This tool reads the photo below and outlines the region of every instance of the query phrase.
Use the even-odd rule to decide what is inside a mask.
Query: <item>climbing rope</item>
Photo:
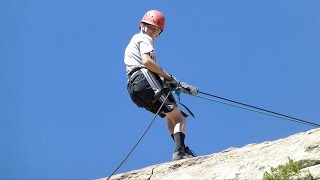
[[[309,125],[315,127],[320,127],[320,124],[315,123],[301,119],[286,115],[272,111],[261,108],[243,103],[232,100],[214,95],[207,93],[199,91],[198,92],[197,94],[200,94],[205,95],[210,97],[210,98],[199,95],[195,95],[195,96],[200,98],[205,99],[232,106],[248,110],[263,114],[265,114],[271,116],[276,117],[287,120],[303,124]]]
[[[160,111],[166,101],[171,93],[171,91],[169,91],[169,92],[163,101],[161,105],[151,121],[142,135],[130,151],[124,159],[117,167],[107,179],[108,180],[113,176],[116,172],[128,158],[134,150],[138,145],[143,138],[154,122]]]
[[[199,88],[195,87],[183,82],[181,82],[178,90],[176,90],[176,93],[180,94],[180,92],[181,92],[201,98],[232,106],[244,109],[263,114],[291,121],[311,126],[316,127],[320,127],[320,124],[319,124],[301,119],[286,115],[272,111],[261,108],[243,103],[232,100],[214,95],[200,91]],[[201,96],[201,95],[205,95],[205,96]],[[210,96],[208,97],[204,97],[206,96]]]

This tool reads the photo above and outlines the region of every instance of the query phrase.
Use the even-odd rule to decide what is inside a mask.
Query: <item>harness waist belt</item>
[[[135,67],[134,69],[130,71],[127,75],[128,79],[136,72],[141,69],[146,67]]]

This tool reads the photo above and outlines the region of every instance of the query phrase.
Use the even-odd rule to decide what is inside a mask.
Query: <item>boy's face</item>
[[[161,29],[153,25],[147,24],[142,25],[146,27],[146,29],[145,33],[147,34],[154,40],[158,37],[161,32]]]

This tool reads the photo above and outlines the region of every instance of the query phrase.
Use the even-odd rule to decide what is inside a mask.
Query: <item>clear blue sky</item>
[[[0,7],[0,179],[90,179],[108,176],[124,158],[139,138],[153,117],[151,113],[137,107],[131,102],[126,89],[125,67],[123,61],[124,50],[132,35],[138,32],[139,21],[148,9],[158,9],[166,15],[166,29],[155,43],[159,64],[178,79],[199,87],[201,91],[315,122],[320,123],[320,82],[320,1],[287,0],[281,1],[171,1],[157,2],[153,1],[61,0],[0,0]],[[198,155],[205,155],[219,152],[230,147],[241,147],[247,144],[273,140],[312,129],[312,127],[232,107],[183,94],[180,99],[194,112],[196,119],[188,118],[186,142]],[[117,173],[145,167],[150,165],[171,161],[173,142],[167,131],[165,121],[158,117],[149,132]]]

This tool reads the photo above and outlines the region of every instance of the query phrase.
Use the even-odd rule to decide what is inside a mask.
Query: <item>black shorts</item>
[[[132,75],[129,79],[127,86],[128,92],[133,102],[139,107],[145,108],[147,110],[155,114],[156,114],[161,106],[167,95],[170,92],[169,89],[164,89],[162,81],[158,75],[146,69],[140,69]],[[159,116],[163,118],[167,115],[164,114],[170,112],[177,106],[175,99],[171,93],[164,103],[160,111],[159,112]],[[162,95],[158,98],[154,97],[161,91]]]

